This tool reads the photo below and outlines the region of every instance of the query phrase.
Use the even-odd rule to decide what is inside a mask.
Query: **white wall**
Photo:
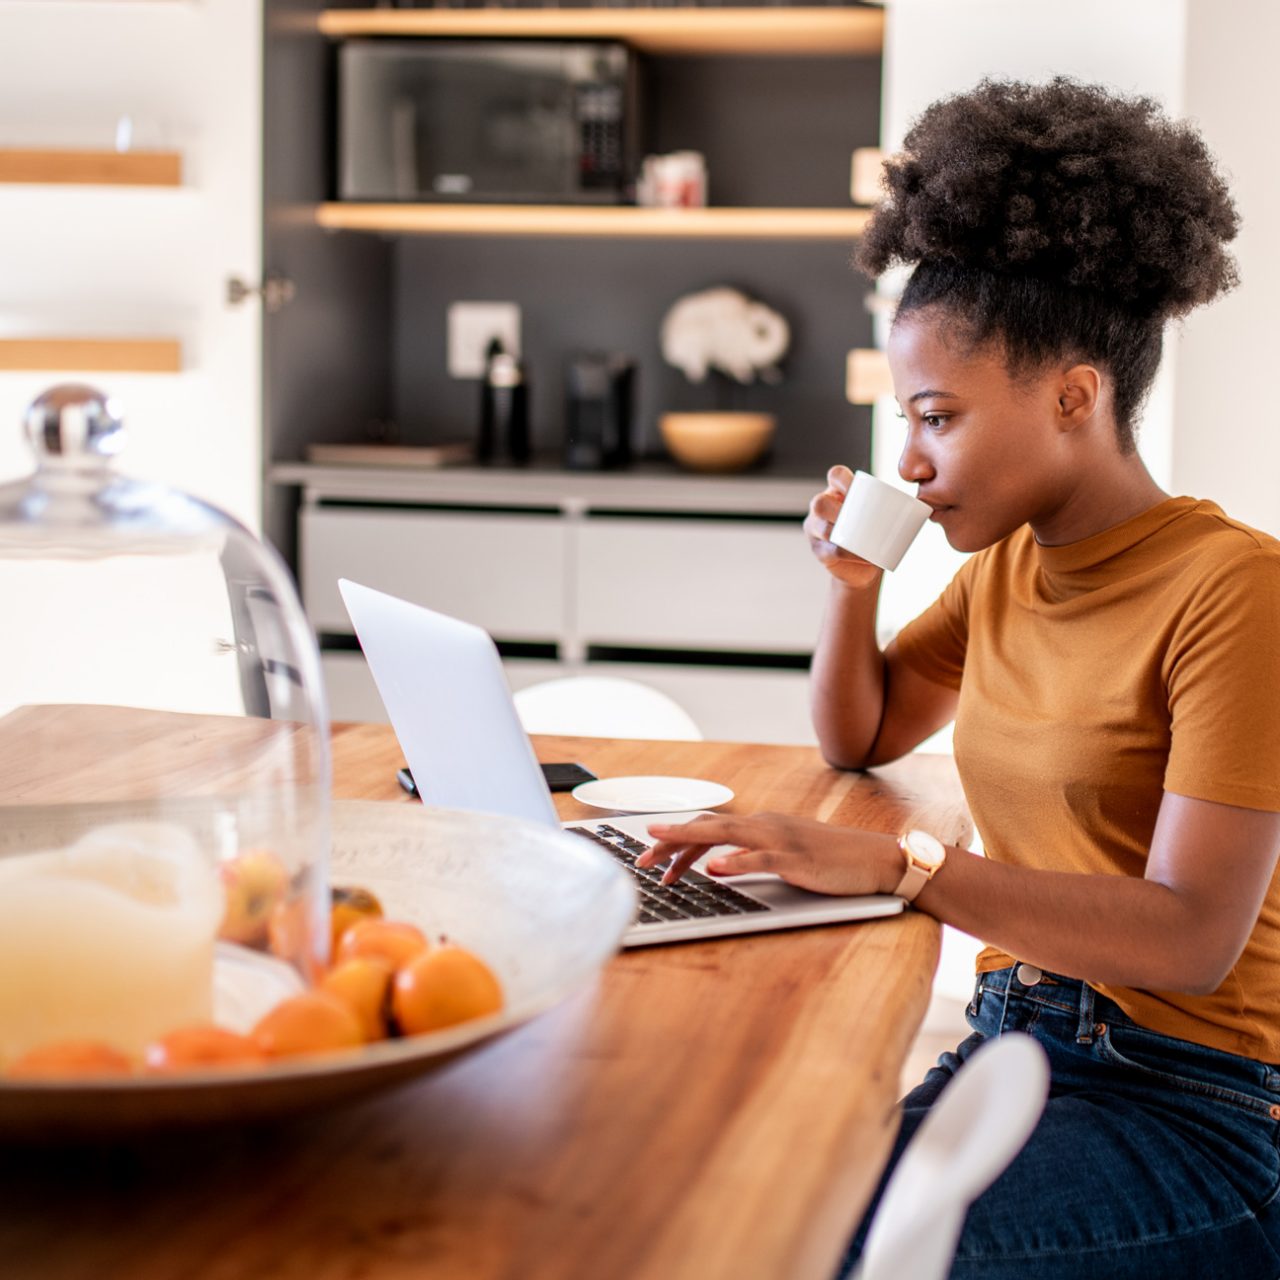
[[[1277,165],[1277,125],[1280,121],[1274,101],[1275,57],[1280,45],[1280,7],[1269,0],[1189,0],[1184,109],[1198,124],[1227,175],[1244,224],[1236,247],[1242,282],[1237,291],[1188,318],[1179,342],[1173,449],[1173,481],[1176,491],[1214,499],[1232,516],[1280,536],[1280,422],[1277,418],[1275,368],[1280,338],[1275,302],[1280,295],[1280,169]]]
[[[224,302],[225,277],[233,272],[252,282],[261,275],[261,0],[98,2],[91,0],[7,0],[0,4],[0,146],[112,148],[119,116],[132,116],[135,147],[180,150],[184,159],[184,184],[177,190],[0,185],[0,337],[179,337],[184,348],[184,372],[177,375],[119,375],[70,370],[59,373],[0,373],[0,482],[31,471],[19,426],[21,411],[44,388],[74,375],[120,396],[127,411],[131,437],[123,468],[132,474],[165,482],[216,502],[256,529],[260,507],[259,312],[255,304],[231,312]]]
[[[882,114],[882,146],[888,151],[898,149],[911,121],[935,99],[970,88],[987,75],[1036,81],[1063,74],[1154,97],[1175,113],[1181,113],[1186,49],[1186,0],[1074,0],[1068,7],[1059,0],[893,0],[888,4]],[[897,572],[886,579],[880,609],[880,632],[891,635],[932,601],[964,559],[949,548],[939,527],[928,525]],[[1141,452],[1159,483],[1170,483],[1173,452],[1172,343],[1160,379],[1149,404],[1140,431]],[[896,462],[904,436],[891,399],[876,406],[873,431],[873,468],[880,477],[897,481]]]

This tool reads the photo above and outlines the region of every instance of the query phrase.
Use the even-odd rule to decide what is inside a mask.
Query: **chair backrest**
[[[703,738],[694,720],[668,695],[640,682],[617,677],[571,676],[550,680],[515,691],[514,700],[522,725],[528,733],[559,734],[615,738],[643,738],[694,741]]]
[[[968,1206],[996,1179],[1026,1142],[1041,1115],[1048,1092],[1049,1070],[1045,1052],[1029,1035],[1008,1032],[980,1048],[948,1084],[906,1148],[891,1176],[870,1227],[856,1276],[858,1280],[946,1280]]]

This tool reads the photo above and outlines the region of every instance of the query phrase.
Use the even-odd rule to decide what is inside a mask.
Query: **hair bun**
[[[1170,120],[1152,99],[1114,95],[1103,88],[1059,77],[1044,85],[985,80],[971,91],[938,101],[921,115],[906,136],[903,152],[885,163],[886,202],[874,213],[857,252],[857,265],[874,276],[894,262],[936,261],[998,273],[1037,276],[1095,292],[1136,315],[1170,319],[1208,301],[1237,282],[1236,264],[1224,246],[1237,235],[1239,219],[1225,183],[1202,139],[1190,125]]]

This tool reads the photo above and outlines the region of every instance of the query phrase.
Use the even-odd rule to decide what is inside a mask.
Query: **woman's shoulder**
[[[1193,565],[1197,576],[1203,579],[1224,574],[1254,576],[1274,581],[1280,578],[1280,540],[1265,532],[1229,516],[1214,502],[1207,500],[1190,501],[1174,530],[1184,556]]]
[[[1231,558],[1256,549],[1266,556],[1280,556],[1280,540],[1264,531],[1231,517],[1215,502],[1205,499],[1189,500],[1184,518],[1187,523],[1187,531],[1209,553]]]
[[[1178,530],[1178,543],[1170,552],[1165,585],[1173,589],[1165,593],[1175,606],[1180,628],[1188,637],[1207,636],[1223,625],[1246,633],[1264,625],[1273,632],[1280,621],[1280,539],[1226,515],[1216,503],[1202,500],[1189,504]]]

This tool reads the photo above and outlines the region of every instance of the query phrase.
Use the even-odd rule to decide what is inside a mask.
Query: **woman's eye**
[[[950,415],[938,413],[925,413],[920,416],[920,421],[931,430],[938,431],[944,428]],[[904,421],[908,420],[908,416],[900,407],[895,413],[896,418]]]

